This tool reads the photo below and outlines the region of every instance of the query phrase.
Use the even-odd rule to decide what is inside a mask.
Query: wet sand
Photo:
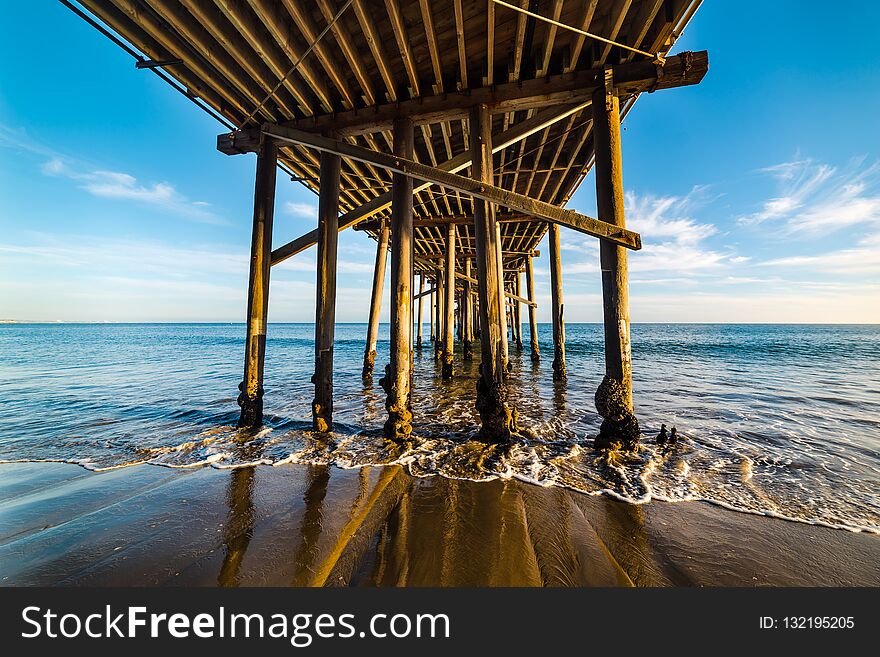
[[[398,466],[345,470],[324,466],[295,464],[222,470],[210,468],[182,469],[140,466],[99,473],[62,463],[0,464],[0,585],[192,586],[327,585],[396,586],[880,586],[880,537],[744,514],[700,502],[627,504],[602,496],[588,496],[559,488],[544,488],[513,480],[474,482],[435,477],[413,478]]]

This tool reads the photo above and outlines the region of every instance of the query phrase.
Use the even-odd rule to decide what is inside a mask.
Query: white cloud
[[[772,267],[804,268],[814,272],[818,271],[849,275],[880,274],[880,234],[864,239],[855,247],[826,252],[821,254],[784,257],[767,261],[761,264]]]
[[[211,205],[204,201],[191,201],[177,191],[171,183],[163,182],[146,185],[140,184],[136,177],[126,173],[102,170],[81,171],[73,167],[61,157],[54,156],[41,166],[41,172],[46,176],[62,177],[76,181],[80,188],[96,197],[132,201],[156,206],[197,221],[208,223],[226,223],[207,209]]]
[[[317,206],[313,204],[289,201],[284,204],[284,209],[285,213],[301,218],[316,219],[318,210]]]
[[[799,160],[761,169],[759,173],[767,174],[776,179],[779,190],[778,195],[766,201],[758,212],[740,218],[740,223],[750,225],[771,221],[781,223],[786,234],[809,236],[822,235],[846,227],[864,224],[880,226],[880,197],[874,193],[880,184],[880,161],[866,167],[864,158],[855,158],[843,170],[808,159]]]
[[[686,196],[669,196],[639,195],[634,192],[627,192],[626,197],[627,227],[642,234],[643,250],[633,255],[629,260],[631,272],[655,271],[676,272],[694,272],[716,269],[733,261],[734,254],[712,250],[704,245],[705,240],[717,233],[716,227],[709,223],[700,223],[690,216],[692,212],[705,203],[705,187],[696,187]]]

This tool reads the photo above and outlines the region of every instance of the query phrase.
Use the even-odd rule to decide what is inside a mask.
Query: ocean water
[[[600,422],[592,398],[603,372],[602,327],[597,324],[567,324],[567,383],[551,381],[552,341],[550,325],[539,325],[542,363],[530,363],[527,337],[521,353],[512,343],[510,392],[524,431],[510,447],[488,446],[474,440],[478,426],[474,402],[479,350],[473,363],[456,362],[456,379],[443,382],[429,341],[415,354],[414,443],[404,449],[381,438],[385,398],[377,380],[388,359],[387,325],[381,326],[375,378],[365,385],[360,376],[366,324],[337,325],[335,348],[335,427],[329,436],[310,432],[314,328],[308,324],[271,324],[268,333],[265,396],[266,427],[256,432],[235,429],[245,330],[242,324],[0,324],[0,461],[64,461],[99,470],[146,463],[169,467],[234,467],[295,461],[351,467],[398,462],[415,475],[478,480],[507,477],[642,503],[655,499],[672,501],[703,500],[736,510],[857,531],[880,533],[880,326],[633,324],[634,402],[644,435],[639,453],[600,455],[591,447]],[[676,427],[685,440],[671,449],[653,444],[661,423]]]

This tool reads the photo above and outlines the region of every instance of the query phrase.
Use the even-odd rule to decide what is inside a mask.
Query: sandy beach
[[[325,466],[291,464],[272,467],[174,469],[144,465],[97,473],[70,464],[52,463],[0,464],[0,581],[2,585],[117,586],[336,586],[877,586],[880,582],[880,537],[740,513],[700,502],[627,504],[602,496],[588,496],[557,487],[545,488],[511,480],[474,482],[437,477],[414,478],[397,466],[346,470]]]

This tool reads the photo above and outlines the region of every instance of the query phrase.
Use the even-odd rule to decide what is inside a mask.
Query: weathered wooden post
[[[320,156],[320,176],[318,222],[315,346],[315,370],[312,380],[315,386],[315,396],[312,404],[313,430],[320,432],[330,431],[332,427],[333,399],[333,351],[334,341],[339,203],[341,158],[333,153],[322,152]]]
[[[444,308],[445,296],[444,275],[442,268],[438,268],[436,280],[436,299],[435,320],[436,324],[435,329],[436,336],[434,346],[434,356],[435,360],[440,360],[442,353],[445,333],[444,328],[444,323],[445,313]]]
[[[245,352],[243,382],[239,385],[240,393],[238,400],[241,410],[238,427],[257,427],[262,425],[264,364],[266,340],[270,268],[270,261],[276,180],[277,146],[273,140],[264,137],[257,152],[257,162],[255,180],[254,207],[247,312],[248,319]]]
[[[387,393],[386,408],[390,416],[384,426],[385,437],[397,440],[407,440],[412,431],[411,392],[412,373],[411,369],[412,303],[413,245],[413,182],[411,178],[395,172],[392,176],[391,239],[391,296],[390,363],[386,368],[386,375],[380,382]],[[396,118],[393,125],[393,151],[395,156],[413,159],[413,121],[408,118]]]
[[[526,280],[528,299],[533,304],[529,304],[528,309],[530,332],[530,346],[531,360],[534,364],[540,362],[540,352],[537,329],[536,316],[536,307],[533,305],[535,301],[533,261],[531,254],[526,258]]]
[[[462,338],[463,358],[466,362],[472,360],[473,356],[472,340],[473,334],[473,297],[470,279],[472,278],[470,256],[464,258],[464,273],[466,278],[463,283],[462,306]]]
[[[480,376],[477,383],[477,409],[481,417],[481,437],[489,441],[498,442],[509,441],[512,431],[516,431],[516,411],[508,405],[506,384],[506,361],[504,351],[504,299],[502,281],[503,273],[499,250],[501,246],[493,206],[485,201],[473,198],[474,221],[481,335],[481,355]],[[493,178],[491,121],[487,105],[478,105],[471,108],[469,118],[473,178],[490,184]]]
[[[444,309],[445,313],[443,357],[442,368],[442,378],[447,379],[452,378],[454,373],[455,307],[455,297],[456,229],[455,224],[450,222],[446,228],[446,250],[444,262],[445,266],[444,271],[445,278],[444,285],[445,298]]]
[[[503,312],[501,313],[502,352],[504,360],[504,366],[506,371],[510,370],[509,355],[508,330],[510,322],[507,321],[507,311],[508,305],[506,299],[506,288],[504,279],[503,258],[503,241],[500,224],[496,222],[495,226],[497,246],[497,264],[499,275],[498,281],[500,298],[502,303]],[[494,206],[491,210],[494,219]]]
[[[600,240],[600,262],[602,278],[606,374],[596,394],[597,411],[605,418],[595,445],[600,448],[620,445],[633,450],[640,439],[638,423],[633,413],[630,326],[628,302],[628,271],[626,250],[606,240]],[[625,228],[619,105],[614,88],[611,68],[606,66],[604,84],[594,92],[592,106],[598,219]]]
[[[424,273],[419,273],[419,285],[417,313],[417,348],[421,351],[423,335],[423,323],[422,319],[424,284]]]
[[[382,221],[379,231],[374,271],[367,337],[363,363],[362,378],[367,379],[372,378],[376,354],[380,314],[384,286],[384,282],[390,230],[386,221]]]
[[[520,352],[523,346],[522,339],[521,309],[522,305],[518,299],[514,299],[514,305],[513,309],[514,315],[514,323],[516,330],[516,340],[517,348]],[[517,297],[521,297],[521,274],[518,268],[515,273],[514,286],[514,292]]]
[[[552,320],[554,345],[553,374],[554,380],[564,380],[566,376],[565,349],[564,307],[562,295],[562,273],[560,247],[559,227],[555,224],[550,224],[548,235],[549,239],[551,286]]]
[[[433,344],[435,340],[435,320],[436,288],[435,284],[433,290],[429,296],[429,318],[430,340]],[[429,285],[433,285],[432,284],[429,278]]]

